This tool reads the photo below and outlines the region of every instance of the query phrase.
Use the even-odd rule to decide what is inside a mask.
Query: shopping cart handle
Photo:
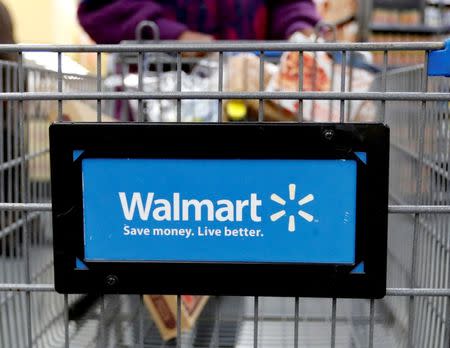
[[[442,50],[431,51],[429,54],[428,65],[428,75],[431,76],[450,77],[450,39],[445,41],[445,48]]]

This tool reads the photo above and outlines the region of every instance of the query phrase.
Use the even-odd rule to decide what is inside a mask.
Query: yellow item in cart
[[[226,105],[226,111],[228,116],[230,120],[235,121],[240,121],[244,119],[246,117],[247,113],[247,107],[243,100],[230,100]]]

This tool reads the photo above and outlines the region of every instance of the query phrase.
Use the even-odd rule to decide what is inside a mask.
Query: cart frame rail
[[[57,102],[58,120],[63,121],[64,102],[70,100],[96,101],[97,122],[102,122],[102,102],[109,100],[137,100],[139,105],[138,121],[145,121],[143,113],[143,101],[149,99],[171,99],[177,101],[177,122],[181,121],[181,101],[187,99],[217,99],[218,122],[223,122],[222,103],[228,99],[259,99],[258,121],[264,122],[264,100],[275,99],[313,100],[339,100],[340,122],[346,122],[347,102],[351,100],[370,100],[376,102],[381,122],[389,122],[392,117],[390,104],[414,105],[418,112],[409,116],[416,119],[409,139],[413,146],[409,151],[415,156],[413,168],[408,173],[414,180],[411,199],[399,199],[389,206],[389,215],[411,217],[409,271],[413,277],[408,286],[388,287],[387,298],[405,298],[408,314],[405,326],[400,317],[401,330],[407,330],[401,346],[410,347],[423,347],[430,342],[426,335],[441,335],[441,341],[433,341],[436,347],[447,347],[450,343],[450,265],[438,269],[442,287],[433,286],[433,282],[419,284],[414,278],[420,267],[416,258],[426,253],[419,243],[423,229],[423,217],[435,219],[429,223],[431,233],[440,243],[439,255],[450,264],[450,234],[449,229],[450,200],[445,198],[424,201],[424,172],[429,166],[427,149],[429,137],[426,126],[427,118],[438,103],[450,103],[450,90],[431,89],[428,73],[429,52],[445,49],[444,43],[434,42],[394,43],[351,43],[224,42],[201,44],[172,42],[156,43],[146,42],[141,44],[76,46],[58,45],[0,45],[0,52],[17,53],[18,63],[0,62],[0,68],[9,66],[10,82],[14,81],[14,87],[4,89],[2,85],[7,73],[0,72],[0,100],[14,107],[18,123],[12,131],[16,148],[15,156],[0,159],[0,173],[5,173],[12,168],[19,168],[16,200],[7,202],[5,196],[0,196],[0,210],[2,221],[0,228],[0,241],[9,234],[18,233],[23,237],[24,262],[20,269],[24,274],[22,281],[13,282],[0,280],[0,330],[15,324],[2,322],[2,304],[24,293],[25,330],[21,347],[34,347],[37,343],[35,325],[36,313],[32,313],[37,307],[32,304],[32,294],[49,293],[62,299],[63,347],[71,346],[71,330],[69,320],[69,295],[55,295],[53,283],[35,282],[32,276],[32,262],[30,252],[33,243],[31,221],[33,214],[47,214],[53,209],[49,201],[33,201],[28,180],[28,167],[33,156],[44,156],[48,154],[48,147],[33,154],[27,150],[27,123],[33,116],[27,108],[27,103],[50,101]],[[263,92],[265,51],[326,52],[341,52],[343,58],[339,92],[303,92],[303,78],[299,79],[298,92]],[[218,53],[218,81],[217,92],[182,92],[181,87],[183,52]],[[224,52],[259,52],[260,59],[258,92],[224,92]],[[102,53],[132,53],[136,55],[138,78],[138,92],[104,92],[102,82]],[[351,92],[351,83],[346,76],[347,69],[352,69],[347,58],[347,51],[383,52],[384,62],[378,77],[378,91],[364,92]],[[177,92],[144,92],[144,55],[159,52],[171,53],[176,56]],[[411,69],[417,76],[416,86],[411,89],[397,90],[389,88],[390,77],[395,76],[395,71],[388,71],[390,51],[420,51],[424,52],[423,67]],[[78,86],[68,87],[67,76],[63,73],[61,56],[65,53],[95,53],[97,57],[97,74],[90,82],[89,89]],[[22,54],[26,52],[53,52],[58,58],[57,72],[49,72],[26,65]],[[260,298],[254,296],[253,329],[253,347],[260,347]],[[54,85],[34,89],[27,85],[31,74],[51,74]],[[368,300],[367,304],[369,311],[367,345],[374,348],[375,312],[375,300]],[[331,299],[330,340],[331,347],[336,347],[337,299]],[[299,347],[300,298],[296,297],[294,309],[294,347]],[[100,308],[100,327],[99,346],[107,346],[104,320],[105,298],[102,297]],[[139,330],[137,346],[144,347],[144,316],[141,308],[137,316]],[[436,170],[448,175],[449,165],[448,153],[434,163]],[[14,227],[5,217],[7,212],[20,214],[20,228]],[[439,319],[433,316],[432,309],[421,310],[417,298],[424,298],[435,311],[439,311]],[[433,123],[439,127],[449,121],[448,107]],[[300,77],[304,68],[303,57],[300,53],[299,65]],[[299,107],[297,121],[303,121],[303,108]],[[217,337],[219,328],[214,327],[215,345],[220,346]],[[433,320],[431,326],[422,325],[419,320]],[[444,139],[450,141],[448,129],[444,128]],[[181,310],[180,294],[178,296],[178,316]],[[176,328],[181,338],[181,326],[179,322]],[[433,231],[436,225],[440,225],[440,231]],[[216,311],[216,319],[220,320],[220,312]],[[0,255],[0,263],[7,260]],[[182,346],[182,339],[177,342],[178,347]],[[437,260],[429,258],[436,266]],[[396,233],[394,226],[389,233]],[[85,79],[74,75],[74,79]]]

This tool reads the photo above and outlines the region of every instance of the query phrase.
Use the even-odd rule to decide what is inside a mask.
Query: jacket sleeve
[[[294,32],[313,27],[319,22],[320,18],[315,5],[312,0],[274,0],[271,9],[272,14],[271,17],[271,33],[274,39],[288,39]]]
[[[173,40],[178,38],[187,28],[185,25],[173,20],[164,17],[163,9],[160,5],[153,1],[133,0],[114,0],[100,6],[87,2],[82,2],[78,9],[78,18],[81,25],[84,29],[94,41],[100,44],[116,44],[123,40],[135,40],[135,28],[142,20],[152,20],[159,26],[161,39]],[[151,34],[148,32],[143,34],[145,38],[150,38]]]

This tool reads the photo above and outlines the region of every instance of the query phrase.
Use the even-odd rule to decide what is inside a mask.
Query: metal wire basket
[[[193,51],[191,44],[165,43],[93,46],[0,45],[0,52],[18,52],[18,63],[0,62],[0,128],[2,132],[0,165],[0,347],[153,347],[157,346],[232,347],[372,347],[376,346],[417,347],[449,347],[450,309],[449,155],[450,141],[449,118],[449,79],[428,76],[429,52],[444,49],[444,43],[387,43],[363,44],[259,42],[255,43],[219,43],[195,45],[195,51],[217,54],[217,90],[190,93],[181,90],[183,52]],[[177,123],[182,120],[182,100],[215,100],[218,122],[224,121],[223,102],[233,99],[258,101],[258,122],[265,122],[265,100],[332,101],[339,112],[339,122],[348,122],[347,112],[353,100],[372,101],[376,107],[378,119],[390,125],[392,134],[390,189],[391,196],[389,233],[388,290],[385,300],[354,300],[286,298],[213,298],[193,331],[182,335],[178,325],[178,341],[163,343],[145,309],[140,296],[73,296],[55,294],[53,284],[50,186],[49,182],[48,129],[49,114],[62,121],[72,101],[86,105],[100,123],[109,101],[138,101],[137,121],[144,121],[144,104],[146,100],[173,100]],[[302,78],[297,92],[264,91],[264,65],[269,51],[318,52],[340,52],[342,58],[339,91],[303,91]],[[255,91],[224,92],[224,68],[226,52],[259,52],[259,89]],[[137,91],[103,91],[101,53],[126,53],[136,58],[138,80]],[[145,57],[147,52],[166,53],[175,58],[177,89],[170,92],[144,91]],[[362,92],[352,89],[348,73],[354,70],[346,53],[355,51],[382,52],[383,64],[370,91]],[[62,74],[61,55],[68,52],[97,53],[97,77]],[[53,52],[58,59],[58,72],[52,72],[28,66],[23,59],[23,53],[32,51]],[[423,65],[399,70],[389,70],[389,55],[393,52],[423,51]],[[294,121],[302,122],[304,110],[300,107]],[[299,71],[303,72],[303,60],[300,54]]]

